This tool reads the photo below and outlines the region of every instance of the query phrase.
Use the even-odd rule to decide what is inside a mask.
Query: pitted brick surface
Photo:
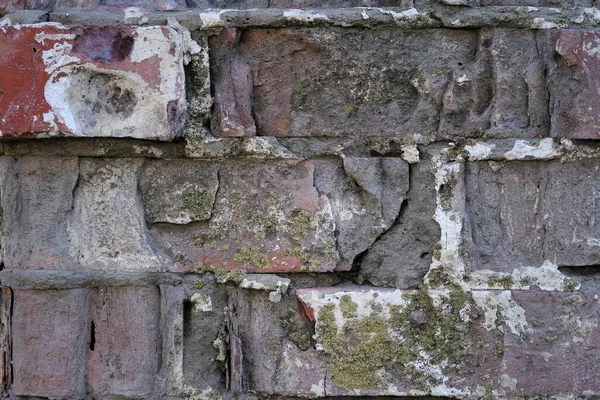
[[[0,65],[1,109],[0,130],[2,138],[35,136],[128,137],[169,140],[178,134],[184,117],[185,105],[181,38],[173,29],[165,27],[66,27],[59,24],[28,25],[0,27]]]

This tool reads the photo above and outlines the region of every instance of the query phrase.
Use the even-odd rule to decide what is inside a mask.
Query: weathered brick
[[[343,288],[298,289],[297,294],[309,317],[316,322],[315,333],[317,351],[329,357],[329,361],[316,363],[328,371],[326,381],[318,372],[306,378],[317,387],[325,383],[327,395],[359,394],[364,395],[404,395],[414,393],[447,396],[514,396],[557,395],[590,396],[598,394],[598,315],[597,294],[568,293],[533,291],[483,291],[465,292],[454,286],[449,290],[407,291],[367,288]],[[294,386],[288,381],[288,389]]]
[[[144,222],[143,210],[138,194],[138,175],[143,159],[110,159],[88,158],[81,160],[79,166],[79,181],[73,193],[74,198],[72,211],[69,215],[67,229],[69,240],[70,253],[76,257],[78,264],[86,268],[100,269],[105,268],[118,268],[122,270],[160,270],[163,264],[150,242],[151,238]]]
[[[55,269],[67,269],[76,267],[76,259],[70,254],[68,236],[66,228],[68,217],[73,205],[73,190],[77,184],[79,171],[77,158],[22,157],[17,159],[9,157],[2,157],[2,196],[4,245],[4,264],[8,268]]]
[[[593,7],[593,1],[589,0],[570,0],[566,1],[554,0],[479,0],[479,4],[482,6],[515,6],[548,7],[564,7],[567,5],[572,8],[573,7]]]
[[[123,9],[129,7],[136,7],[143,10],[164,11],[184,10],[187,8],[185,0],[133,0],[135,1],[127,0],[103,0],[102,5],[107,7]]]
[[[86,392],[85,381],[85,353],[89,338],[88,333],[88,321],[89,299],[88,291],[84,289],[69,290],[41,291],[31,290],[14,290],[14,302],[12,318],[12,337],[13,343],[12,356],[14,379],[12,386],[13,391],[16,395],[58,398],[83,398]]]
[[[250,109],[255,121],[257,135],[268,136],[315,136],[386,135],[448,138],[457,136],[470,137],[482,135],[533,137],[544,133],[548,122],[543,63],[535,45],[535,34],[516,31],[476,31],[433,29],[416,31],[333,29],[263,29],[245,31],[238,39],[224,33],[211,44],[213,54],[225,54],[223,64],[214,64],[221,87],[230,95],[215,104],[217,130],[231,132],[236,136],[251,134]],[[528,102],[528,98],[536,98],[536,102]]]
[[[20,10],[24,8],[25,6],[25,1],[23,0],[0,0],[0,14],[3,14],[12,12],[16,10]]]
[[[56,0],[55,10],[76,9],[92,10],[101,5],[101,0]]]
[[[472,270],[487,269],[510,272],[514,268],[520,266],[538,267],[548,260],[559,266],[576,266],[595,265],[600,263],[600,256],[598,252],[598,224],[593,216],[597,214],[596,196],[600,188],[600,182],[595,172],[599,162],[593,159],[567,162],[522,161],[506,162],[497,172],[486,162],[466,163],[466,198],[468,219],[466,247]]]
[[[226,338],[225,334],[227,309],[227,287],[217,284],[215,279],[210,275],[205,275],[202,279],[203,284],[201,289],[193,288],[183,306],[184,321],[183,332],[183,372],[185,385],[199,391],[213,390],[224,391],[226,387],[222,374],[222,369],[226,362]],[[229,344],[233,348],[233,343]]]
[[[311,161],[297,159],[279,160],[239,160],[220,163],[200,161],[148,161],[141,176],[142,196],[155,243],[178,263],[171,268],[178,270],[189,270],[193,267],[223,270],[244,269],[254,272],[287,272],[349,270],[354,258],[365,250],[396,221],[409,186],[409,165],[401,158],[361,158],[347,157],[343,159],[323,159]]]
[[[600,35],[594,30],[574,30],[566,29],[554,31],[549,37],[548,50],[549,68],[548,75],[552,117],[552,136],[579,139],[598,139],[600,135],[600,87],[598,83],[600,75],[600,61],[597,42]]]
[[[250,68],[245,61],[236,43],[240,36],[241,32],[235,29],[223,29],[221,33],[210,38],[210,45],[211,73],[215,88],[214,99],[214,105],[211,122],[211,127],[214,134],[225,137],[230,136],[254,136],[256,132],[256,125],[252,113],[252,81]]]
[[[142,178],[142,182],[156,181],[165,182],[167,191],[172,191],[174,196],[161,196],[152,198],[151,186],[142,185],[144,203],[151,210],[159,204],[164,204],[164,209],[183,210],[184,214],[201,216],[205,223],[182,226],[174,224],[156,224],[151,229],[155,242],[171,255],[177,263],[171,268],[188,270],[195,266],[225,270],[241,268],[259,272],[288,271],[299,271],[305,268],[322,271],[333,270],[337,263],[331,213],[313,185],[314,166],[308,161],[298,160],[266,161],[238,160],[221,164],[192,161],[183,162],[161,161],[148,162]],[[173,181],[170,173],[181,168],[188,169],[180,181]],[[218,187],[214,186],[215,174],[218,174]],[[199,178],[203,176],[208,176],[202,183]],[[175,199],[177,203],[171,204],[170,199]]]
[[[169,140],[177,135],[183,122],[185,106],[181,36],[174,29],[167,27],[67,27],[54,23],[46,24],[0,27],[0,86],[2,90],[0,98],[0,111],[4,117],[0,121],[0,134],[5,137],[54,136],[58,135],[90,137],[131,137],[149,139]]]
[[[87,353],[87,371],[88,385],[90,392],[96,395],[113,395],[146,397],[153,393],[159,365],[160,343],[160,335],[159,331],[161,306],[159,289],[155,287],[112,287],[108,288],[98,288],[93,291],[91,297],[91,339]]]
[[[280,303],[271,303],[267,291],[249,291],[241,289],[230,289],[228,308],[232,316],[229,331],[232,343],[236,343],[235,354],[237,363],[233,367],[232,380],[236,382],[236,388],[251,392],[282,394],[292,396],[314,396],[323,394],[323,380],[326,374],[323,364],[317,357],[311,341],[310,323],[301,313],[293,296],[285,296]]]
[[[600,394],[599,372],[600,368],[600,355],[598,293],[568,293],[533,291],[512,291],[513,300],[524,309],[524,315],[528,322],[527,332],[522,335],[506,335],[504,363],[505,367],[500,378],[500,382],[508,394],[549,395],[586,395],[591,396]]]
[[[53,158],[41,157],[3,157],[2,162],[2,207],[6,213],[3,220],[5,256],[5,265],[9,268],[47,269],[116,268],[123,270],[138,270],[159,269],[162,263],[151,246],[138,196],[137,173],[144,160],[110,159],[81,159],[66,157]]]

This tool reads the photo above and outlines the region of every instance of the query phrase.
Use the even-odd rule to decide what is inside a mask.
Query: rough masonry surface
[[[315,398],[494,399],[596,399],[600,397],[600,142],[600,12],[595,1],[515,0],[0,0],[0,371],[3,397],[16,400],[71,399],[242,400]]]

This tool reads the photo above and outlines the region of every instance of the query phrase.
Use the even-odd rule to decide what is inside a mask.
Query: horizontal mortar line
[[[370,8],[366,7],[323,9],[289,9],[203,10],[199,9],[173,12],[142,12],[141,17],[124,19],[124,14],[106,10],[73,10],[55,11],[48,14],[50,21],[72,24],[117,25],[167,25],[169,19],[177,20],[182,25],[192,30],[203,29],[210,30],[223,28],[276,27],[289,27],[336,26],[348,28],[355,27],[391,26],[409,29],[436,28],[440,27],[454,29],[488,27],[508,27],[528,29],[581,28],[594,28],[600,21],[600,10],[593,8],[577,8],[566,10],[550,7],[497,6],[483,7],[471,7],[441,6],[434,9],[417,9],[403,10],[396,8]]]
[[[181,284],[183,279],[179,274],[168,272],[124,271],[100,270],[77,271],[65,270],[42,270],[11,269],[0,271],[0,285],[17,289],[67,289],[91,287],[116,286],[147,286],[168,285],[173,286]]]

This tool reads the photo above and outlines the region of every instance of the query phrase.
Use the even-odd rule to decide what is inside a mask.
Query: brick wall
[[[402,0],[0,0],[0,142],[1,268],[0,361],[5,399],[290,399],[300,397],[370,397],[490,399],[595,399],[600,397],[600,79],[600,11],[592,0]]]

